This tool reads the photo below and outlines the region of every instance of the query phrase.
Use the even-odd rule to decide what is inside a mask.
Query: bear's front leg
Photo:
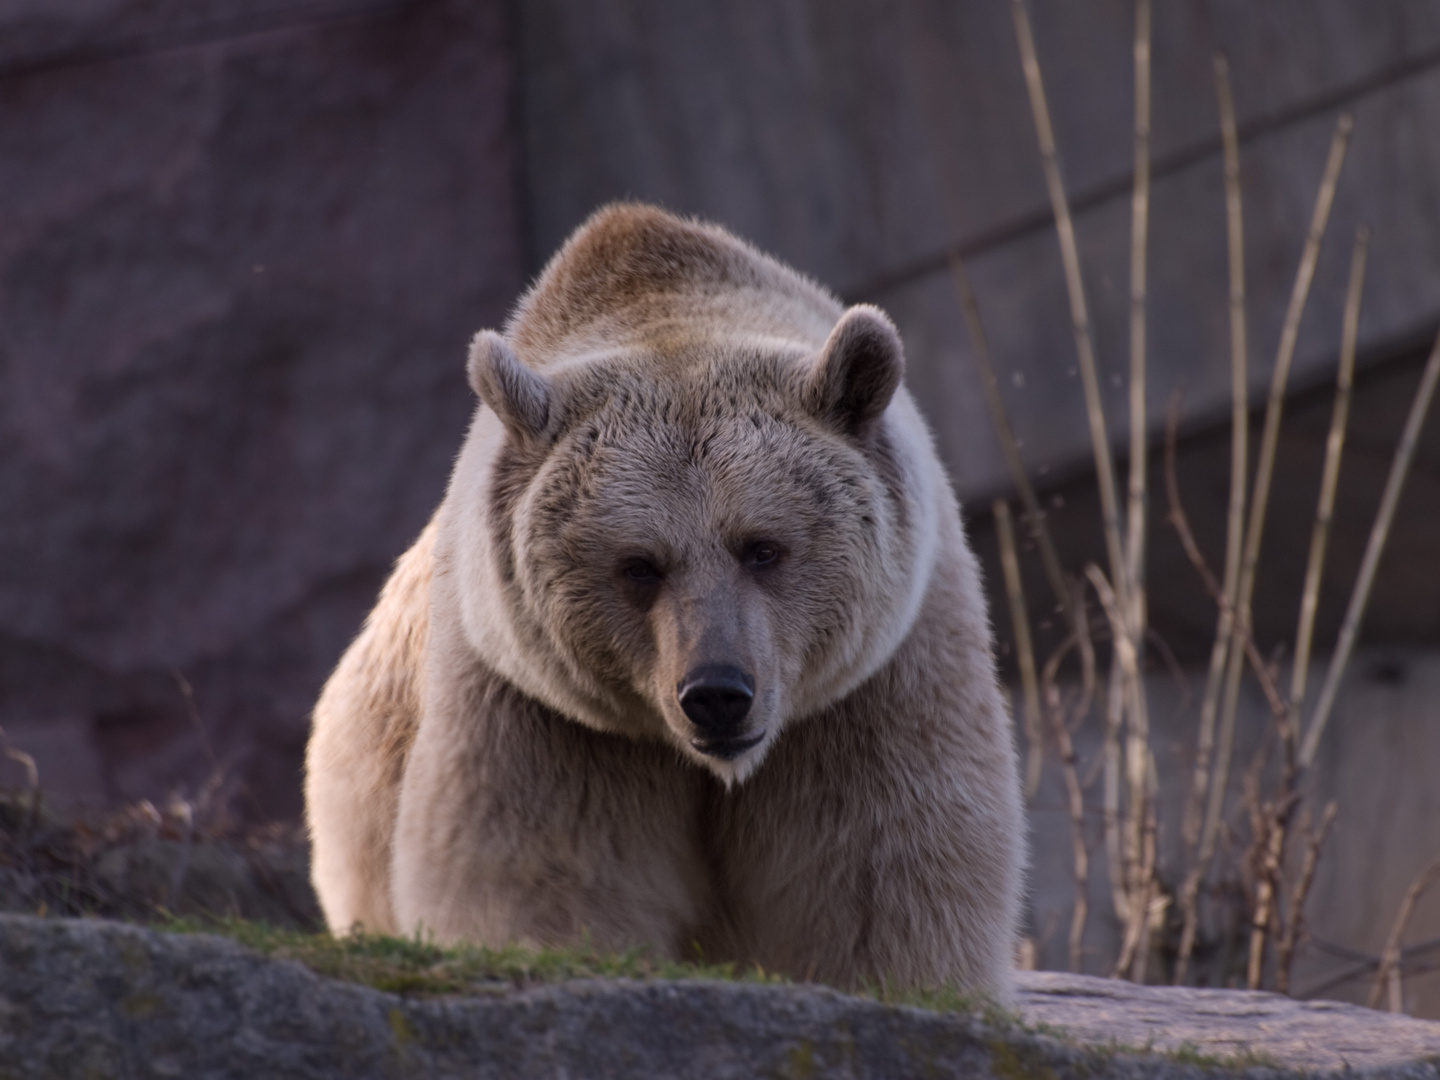
[[[843,985],[935,986],[944,984],[983,989],[1004,998],[1011,983],[1027,844],[1009,719],[996,688],[982,622],[978,627],[947,616],[962,607],[938,588],[916,630],[887,665],[845,700],[785,730],[756,775],[720,802],[718,838],[736,959],[801,978]]]
[[[594,731],[555,713],[487,670],[477,667],[432,692],[404,775],[394,847],[393,894],[401,933],[420,932],[443,942],[467,941],[492,947],[514,942],[543,947],[585,941],[609,950],[643,945],[671,958],[691,954],[697,929],[706,921],[709,889],[696,831],[699,774],[669,748]]]

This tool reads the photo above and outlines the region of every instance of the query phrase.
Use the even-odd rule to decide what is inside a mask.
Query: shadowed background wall
[[[355,15],[341,5],[93,2],[6,4],[0,17],[0,490],[0,725],[38,759],[47,790],[101,801],[152,794],[204,777],[214,755],[242,780],[250,814],[289,817],[299,812],[299,764],[319,683],[357,628],[389,566],[436,504],[472,406],[462,369],[466,341],[478,326],[499,321],[523,283],[510,25],[501,5],[466,1],[376,5]]]

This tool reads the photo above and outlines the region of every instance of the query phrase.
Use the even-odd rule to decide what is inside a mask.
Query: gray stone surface
[[[1265,1054],[1281,1069],[1245,1069],[1255,1077],[1297,1075],[1293,1070],[1369,1069],[1375,1075],[1431,1080],[1440,1075],[1440,1026],[1345,1008],[1323,1010],[1265,996],[1117,987],[1105,980],[1026,975],[1021,1010],[1028,1020],[1067,1027],[1078,1037],[1064,1042],[973,1017],[886,1006],[821,989],[699,982],[586,982],[433,1001],[413,1000],[325,980],[290,962],[266,960],[224,939],[158,933],[113,923],[0,916],[0,1072],[15,1078],[246,1077],[796,1077],[1187,1077],[1238,1072],[1112,1049],[1117,1040]]]
[[[1092,1043],[1114,1042],[1171,1051],[1188,1046],[1218,1057],[1258,1056],[1286,1067],[1314,1071],[1367,1070],[1421,1060],[1440,1061],[1440,1024],[1329,1001],[1300,1001],[1270,993],[1144,986],[1118,980],[1045,972],[1025,973],[1019,1010],[1028,1023],[1062,1028],[1078,1041]]]
[[[109,801],[195,787],[218,762],[247,790],[237,809],[260,818],[298,814],[300,759],[317,688],[367,610],[386,571],[435,506],[474,401],[462,375],[466,341],[478,327],[498,323],[523,284],[509,30],[503,3],[438,0],[426,3],[95,0],[62,4],[25,2],[0,5],[0,468],[0,727],[38,759],[42,781],[53,795]]]

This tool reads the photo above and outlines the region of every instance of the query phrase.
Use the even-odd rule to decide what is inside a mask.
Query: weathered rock
[[[1302,1001],[1271,993],[1145,986],[1124,981],[1050,972],[1024,973],[1020,1011],[1028,1023],[1060,1027],[1085,1044],[1112,1041],[1127,1046],[1173,1051],[1188,1047],[1219,1058],[1253,1056],[1291,1068],[1320,1071],[1388,1068],[1423,1060],[1440,1061],[1440,1024],[1330,1001]]]
[[[1251,1050],[1273,1058],[1278,1068],[1244,1067],[1245,1075],[1279,1077],[1307,1068],[1335,1069],[1340,1059],[1383,1076],[1433,1080],[1440,1076],[1440,1026],[1346,1008],[1324,1010],[1259,995],[1116,988],[1105,980],[1026,976],[1021,1010],[1027,1018],[1070,1027],[1081,1038],[1070,1041],[972,1015],[948,1015],[885,1005],[819,988],[700,982],[585,982],[443,1000],[413,1000],[320,978],[295,963],[266,959],[224,939],[158,933],[116,923],[2,916],[0,920],[0,1070],[6,1077],[115,1078],[174,1076],[222,1078],[505,1077],[1057,1077],[1061,1076],[1187,1078],[1242,1069],[1114,1049],[1111,1043],[1138,1037],[1167,1047],[1186,1040],[1201,1052]],[[1341,1050],[1323,1059],[1291,1033]]]
[[[462,374],[467,339],[500,320],[523,284],[507,16],[500,2],[388,3],[100,0],[69,4],[23,0],[0,13],[0,435],[0,726],[38,760],[47,793],[105,802],[197,788],[218,759],[251,793],[236,809],[260,819],[298,814],[300,758],[317,689],[365,614],[389,567],[434,509],[474,401]]]

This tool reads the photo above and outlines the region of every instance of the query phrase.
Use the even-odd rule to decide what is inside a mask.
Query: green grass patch
[[[320,975],[409,996],[429,997],[493,992],[591,978],[654,980],[698,979],[780,985],[788,981],[754,966],[675,962],[638,949],[614,954],[584,945],[536,950],[520,946],[493,948],[465,945],[442,946],[418,937],[402,938],[358,933],[342,938],[275,928],[262,923],[236,919],[205,920],[172,918],[161,928],[178,933],[210,933],[226,936],[265,955],[299,962]]]
[[[236,918],[201,919],[171,916],[158,927],[176,933],[209,933],[227,937],[264,955],[296,961],[323,976],[404,995],[426,997],[495,992],[578,979],[704,980],[790,986],[793,980],[752,965],[675,961],[638,949],[615,953],[584,945],[539,949],[515,945],[493,948],[462,944],[443,946],[419,937],[404,938],[360,933],[338,938],[325,933],[307,933]],[[952,987],[900,990],[881,985],[865,985],[851,992],[884,1003],[949,1014],[980,1014],[994,1026],[1030,1030],[1015,1013],[1000,1008],[987,996]]]
[[[515,945],[495,948],[467,945],[443,946],[419,937],[404,938],[358,933],[341,938],[274,927],[264,923],[234,918],[204,919],[171,916],[158,927],[176,933],[208,933],[227,937],[264,955],[296,961],[323,976],[405,995],[426,997],[495,992],[578,979],[704,980],[787,986],[794,981],[754,965],[675,961],[638,949],[615,953],[584,945],[539,949]],[[888,1004],[916,1007],[939,1013],[983,1014],[992,1023],[1008,1027],[1023,1026],[1017,1015],[1000,1009],[986,996],[950,987],[905,991],[871,984],[853,992]]]

